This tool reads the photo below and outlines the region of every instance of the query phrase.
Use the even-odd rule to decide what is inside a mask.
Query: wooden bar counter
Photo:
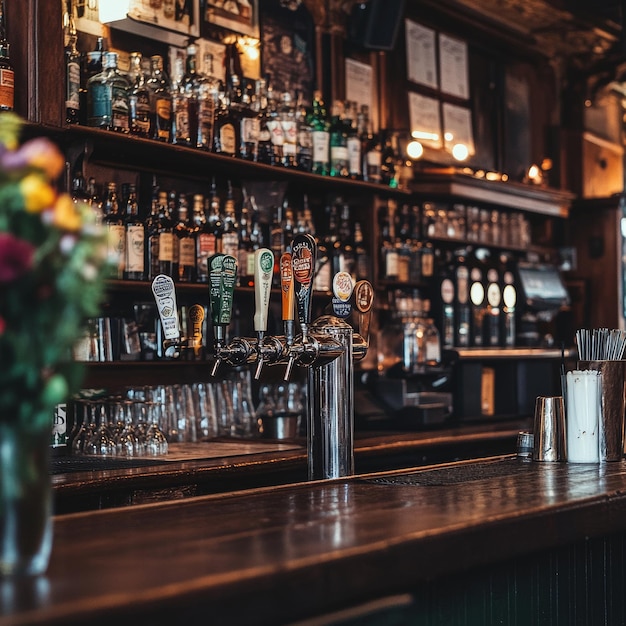
[[[625,610],[624,536],[626,529],[626,462],[589,465],[525,462],[510,455],[416,469],[205,496],[183,500],[56,516],[53,549],[48,575],[36,580],[0,581],[0,625],[138,623],[143,624],[282,624],[323,615],[316,623],[377,623],[385,617],[388,624],[488,624],[493,623],[624,624]]]

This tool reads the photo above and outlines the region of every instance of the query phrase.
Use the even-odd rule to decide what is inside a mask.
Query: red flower
[[[0,336],[3,334],[6,328],[6,322],[4,318],[0,317]]]
[[[31,268],[35,249],[29,242],[15,237],[9,233],[0,233],[0,283],[7,283],[13,281]]]

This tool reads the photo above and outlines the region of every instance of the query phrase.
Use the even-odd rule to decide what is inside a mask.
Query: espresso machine
[[[452,365],[448,360],[448,353],[442,353],[439,331],[430,315],[429,301],[421,298],[418,292],[410,294],[394,293],[393,310],[382,323],[378,334],[377,373],[374,383],[374,394],[384,406],[391,419],[391,426],[410,429],[440,425],[452,414],[453,395],[451,387]]]

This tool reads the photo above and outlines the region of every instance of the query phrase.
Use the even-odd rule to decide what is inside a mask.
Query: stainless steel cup
[[[565,416],[563,396],[540,396],[536,399],[533,431],[534,437],[533,460],[554,462],[566,460],[565,427]]]

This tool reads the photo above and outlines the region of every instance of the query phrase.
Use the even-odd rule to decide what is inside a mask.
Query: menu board
[[[473,137],[471,113],[470,109],[447,103],[443,103],[443,121],[445,148],[451,150],[456,144],[462,144],[467,147],[470,155],[475,154],[475,149]]]
[[[355,101],[360,105],[366,105],[372,110],[372,79],[373,74],[371,66],[353,59],[347,58],[345,62],[346,90],[346,100]]]
[[[439,34],[439,54],[440,88],[443,93],[460,98],[465,99],[469,99],[468,56],[467,45],[464,41],[456,39],[444,34]]]
[[[409,97],[410,125],[411,136],[422,144],[437,148],[442,148],[440,103],[437,99],[410,92]]]

